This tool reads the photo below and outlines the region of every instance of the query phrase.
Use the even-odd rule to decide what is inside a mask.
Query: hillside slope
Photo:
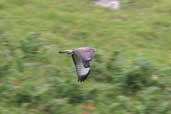
[[[114,113],[119,114],[147,114],[152,112],[155,114],[170,114],[171,110],[169,109],[171,100],[170,91],[171,57],[171,0],[152,0],[148,1],[144,0],[125,0],[121,1],[121,9],[117,11],[96,6],[93,4],[92,0],[4,0],[0,0],[0,89],[0,113],[5,114],[9,113],[18,114],[26,113],[31,114],[106,114]],[[83,83],[77,83],[73,65],[70,57],[58,54],[59,50],[74,48],[84,46],[90,46],[97,49],[97,54],[92,64],[92,73],[87,81]],[[155,105],[161,103],[160,106]]]

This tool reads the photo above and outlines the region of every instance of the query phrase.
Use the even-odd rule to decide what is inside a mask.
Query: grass
[[[111,10],[93,6],[92,1],[83,1],[73,0],[72,2],[59,0],[55,1],[28,1],[22,2],[17,0],[13,1],[8,0],[6,1],[1,0],[1,4],[2,10],[0,11],[1,15],[1,32],[9,35],[12,41],[17,42],[22,39],[26,36],[31,32],[37,32],[41,34],[42,39],[49,43],[47,44],[56,46],[56,51],[63,49],[79,47],[84,46],[91,46],[96,48],[103,53],[106,59],[110,55],[112,51],[108,51],[108,53],[104,53],[108,50],[121,50],[125,57],[129,57],[133,58],[137,56],[142,55],[152,60],[156,63],[163,64],[170,64],[170,41],[170,24],[171,24],[168,5],[171,2],[165,1],[157,1],[153,0],[148,4],[143,1],[132,3],[123,4],[123,8],[119,11],[113,11]]]

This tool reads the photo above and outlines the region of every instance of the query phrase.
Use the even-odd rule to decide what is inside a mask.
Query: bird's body
[[[90,62],[92,59],[94,55],[95,50],[94,48],[86,47],[80,47],[82,48],[77,48],[72,50],[68,50],[60,51],[60,53],[64,53],[71,54],[72,56],[73,61],[75,66],[78,78],[78,81],[82,81],[81,82],[85,80],[85,78],[86,80],[90,72]]]

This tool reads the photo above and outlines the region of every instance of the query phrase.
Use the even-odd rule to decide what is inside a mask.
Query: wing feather
[[[78,78],[78,81],[82,81],[81,82],[85,80],[85,78],[86,80],[88,76],[90,71],[90,67],[84,67],[84,64],[80,57],[81,56],[79,56],[76,54],[72,54],[72,58],[75,66]]]

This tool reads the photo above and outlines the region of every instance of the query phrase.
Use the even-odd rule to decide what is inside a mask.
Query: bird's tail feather
[[[73,50],[62,50],[64,51],[59,51],[59,53],[61,53],[72,54],[73,52]]]

